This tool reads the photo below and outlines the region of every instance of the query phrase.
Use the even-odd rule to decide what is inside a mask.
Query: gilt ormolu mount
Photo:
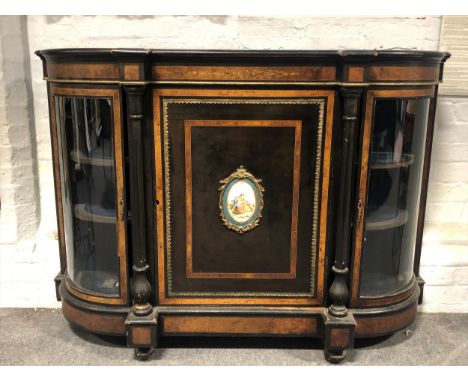
[[[241,234],[254,228],[259,224],[263,207],[263,196],[264,188],[260,185],[261,180],[256,178],[241,165],[238,169],[227,178],[220,181],[221,185],[219,189],[220,193],[219,201],[220,213],[223,223],[226,227]]]
[[[294,336],[322,338],[327,359],[338,363],[357,337],[383,336],[403,328],[413,322],[424,283],[418,274],[437,90],[447,53],[411,51],[187,51],[103,49],[39,50],[48,86],[61,267],[55,283],[66,319],[92,332],[125,336],[140,358],[147,356],[163,336]]]

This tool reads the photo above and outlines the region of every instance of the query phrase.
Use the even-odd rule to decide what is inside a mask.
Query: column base
[[[324,330],[324,351],[326,360],[332,363],[338,363],[344,360],[346,356],[346,350],[353,348],[356,323],[352,313],[349,312],[345,315],[341,317],[337,317],[330,314],[329,309],[323,312]]]
[[[143,316],[138,316],[133,313],[133,311],[128,313],[125,321],[125,325],[127,340],[127,347],[135,347],[135,354],[138,359],[147,359],[152,354],[153,350],[157,347],[159,334],[158,316],[156,311],[152,309],[149,315]]]

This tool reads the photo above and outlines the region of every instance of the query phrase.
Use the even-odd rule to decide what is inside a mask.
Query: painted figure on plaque
[[[225,226],[230,229],[242,234],[252,229],[258,225],[261,217],[261,212],[263,208],[263,195],[264,189],[260,184],[261,180],[256,178],[241,165],[238,169],[227,178],[221,181],[219,206],[222,220]]]

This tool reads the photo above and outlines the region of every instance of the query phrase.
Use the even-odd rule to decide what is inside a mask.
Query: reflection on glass
[[[392,99],[379,99],[375,104],[369,172],[369,181],[362,255],[360,297],[377,297],[397,292],[409,284],[413,275],[413,263],[423,159],[426,127],[429,107],[429,98],[412,100]]]
[[[110,99],[68,97],[56,96],[55,103],[59,141],[59,149],[65,236],[67,257],[67,272],[72,282],[80,289],[87,293],[110,296],[119,296],[119,262],[116,245],[116,176],[115,171],[112,126],[112,107]]]

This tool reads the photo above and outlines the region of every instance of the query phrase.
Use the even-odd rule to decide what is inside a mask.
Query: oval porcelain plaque
[[[221,181],[219,206],[222,220],[226,227],[239,233],[247,232],[257,226],[260,220],[263,207],[263,187],[259,184],[261,180],[257,179],[242,166],[227,178]]]

